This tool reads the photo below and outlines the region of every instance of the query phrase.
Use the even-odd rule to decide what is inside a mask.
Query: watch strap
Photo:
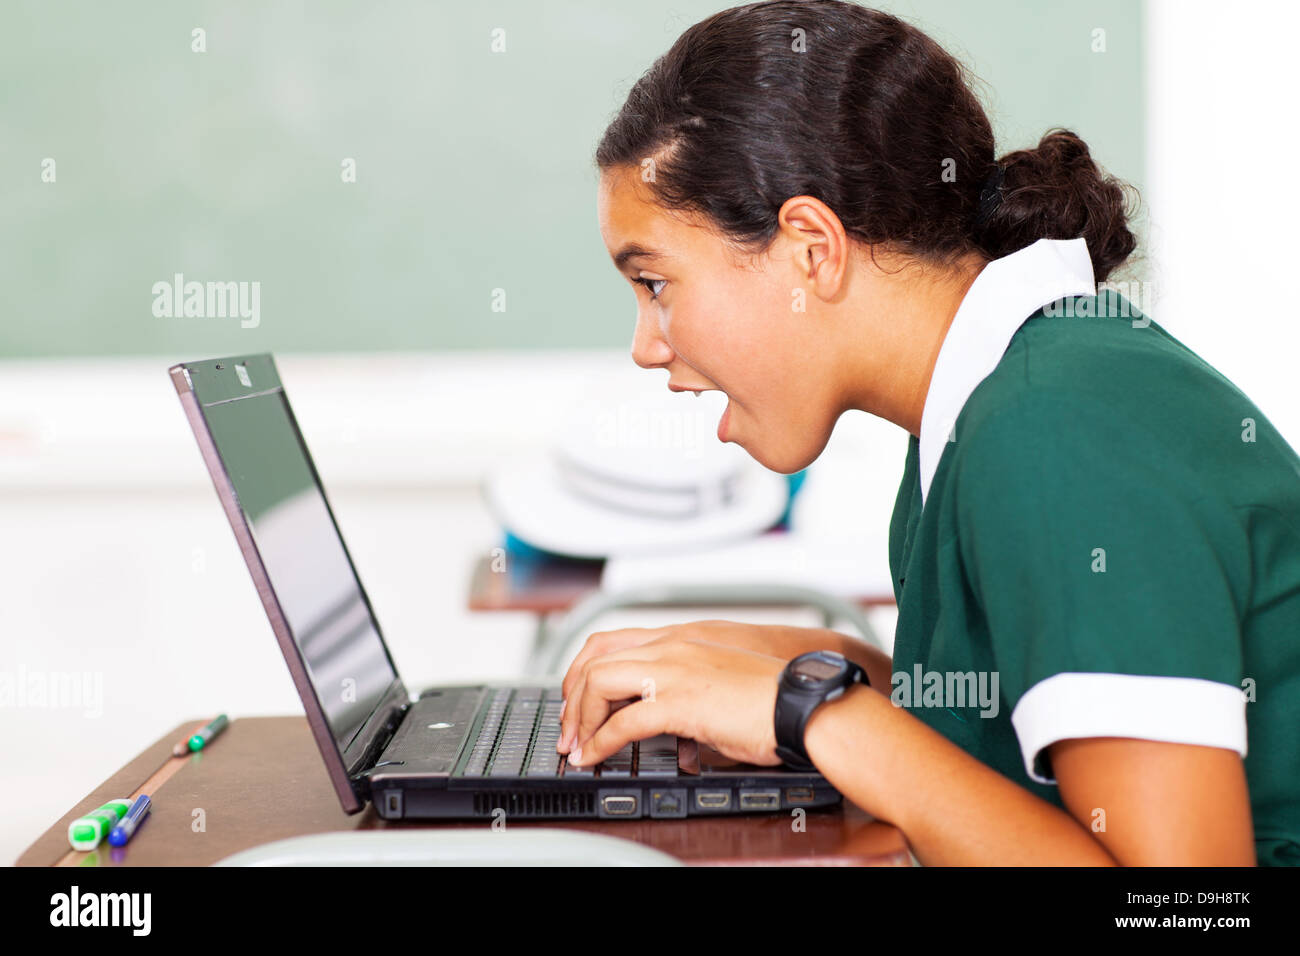
[[[828,700],[839,696],[856,682],[869,686],[865,670],[857,663],[846,658],[846,671],[841,683],[818,692],[795,689],[786,684],[784,673],[777,694],[775,713],[776,754],[791,770],[816,771],[804,747],[804,736],[807,723],[814,711]]]

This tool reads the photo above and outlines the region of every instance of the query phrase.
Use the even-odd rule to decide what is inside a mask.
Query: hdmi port
[[[740,795],[740,809],[747,810],[777,809],[780,805],[780,799],[779,792],[775,790],[767,790],[763,791],[742,791]]]
[[[602,803],[605,812],[614,815],[636,815],[638,802],[636,796],[624,795],[603,796]]]
[[[731,792],[711,792],[697,791],[696,796],[697,806],[702,809],[724,809],[729,807],[731,802]]]

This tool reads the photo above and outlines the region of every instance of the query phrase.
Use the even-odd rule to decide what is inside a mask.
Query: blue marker
[[[113,827],[108,836],[108,843],[114,847],[120,847],[125,845],[135,832],[139,825],[149,813],[151,803],[149,795],[142,794],[137,799],[119,823]]]

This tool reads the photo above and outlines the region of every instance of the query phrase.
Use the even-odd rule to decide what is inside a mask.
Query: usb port
[[[778,790],[746,791],[742,790],[740,794],[740,810],[763,810],[780,808],[780,796]]]
[[[787,802],[793,804],[813,802],[814,796],[813,788],[809,787],[792,787],[786,789],[785,794]]]

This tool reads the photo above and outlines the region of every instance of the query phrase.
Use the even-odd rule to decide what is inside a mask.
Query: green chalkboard
[[[158,354],[181,359],[263,351],[609,347],[629,345],[634,316],[632,292],[610,265],[597,229],[593,146],[634,80],[689,25],[730,3],[680,1],[532,0],[476,2],[171,2],[5,0],[0,21],[0,356]],[[1127,0],[1038,5],[1009,0],[919,0],[878,5],[916,23],[972,65],[1004,151],[1033,143],[1050,126],[1065,125],[1083,136],[1105,167],[1141,187],[1143,176],[1143,9]],[[184,300],[165,305],[156,289],[181,283],[227,297],[226,314],[185,315]],[[493,52],[494,29],[504,31],[505,52]],[[505,311],[493,310],[495,290],[505,290]],[[1094,50],[1098,29],[1105,31],[1105,53]]]

